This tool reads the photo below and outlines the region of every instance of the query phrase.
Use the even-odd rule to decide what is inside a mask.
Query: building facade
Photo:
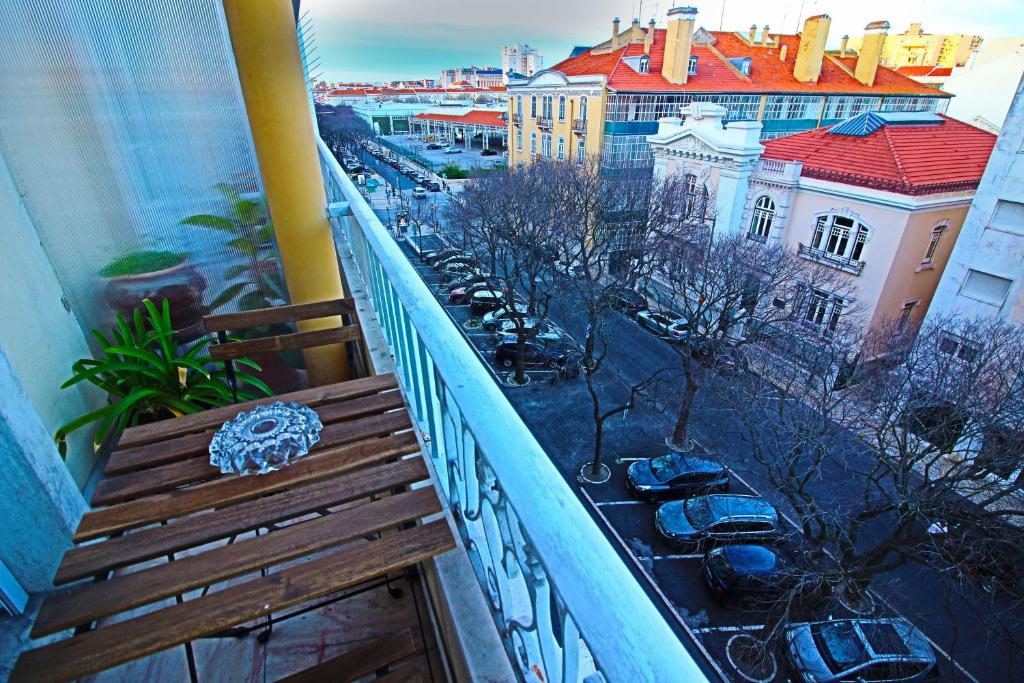
[[[603,118],[576,134],[585,137],[588,151],[601,151],[608,166],[650,166],[654,163],[646,137],[657,132],[658,119],[676,114],[680,106],[694,102],[711,102],[725,106],[729,121],[754,120],[761,122],[761,137],[767,139],[831,124],[865,111],[944,111],[950,96],[879,65],[880,50],[888,28],[887,21],[870,24],[872,39],[858,57],[835,56],[824,52],[831,20],[826,14],[808,18],[800,35],[772,34],[766,25],[759,38],[755,27],[747,34],[694,30],[696,9],[680,6],[669,10],[667,29],[656,28],[653,19],[645,29],[637,19],[623,31],[617,18],[612,24],[612,38],[529,78],[511,80],[508,87],[510,115],[521,98],[524,103],[572,98],[569,86],[586,79],[595,89],[600,82],[599,102],[588,96],[588,114],[600,108]],[[525,106],[521,118],[510,117],[510,140],[522,133],[525,147],[512,161],[529,159],[528,138],[551,133],[537,124],[552,118],[547,107],[534,108]]]
[[[760,143],[757,122],[730,122],[723,127],[724,107],[695,103],[684,109],[685,120],[675,116],[661,120],[658,134],[649,138],[655,154],[655,174],[688,174],[714,198],[714,230],[743,232],[754,241],[783,244],[802,257],[837,270],[843,293],[816,291],[792,304],[794,321],[819,327],[825,337],[835,330],[843,315],[855,315],[856,326],[871,330],[895,324],[908,329],[920,322],[928,308],[963,223],[994,142],[994,136],[969,125],[931,113],[865,113],[837,125]]]
[[[442,88],[457,86],[479,88],[488,88],[502,86],[503,82],[502,70],[494,67],[481,67],[472,66],[446,69],[441,70],[438,84]]]
[[[502,66],[503,82],[508,83],[510,73],[526,77],[531,77],[543,69],[543,56],[539,51],[526,44],[519,43],[504,47],[502,53]]]
[[[965,64],[971,53],[979,48],[984,40],[978,35],[952,34],[948,35],[924,33],[921,23],[912,23],[904,33],[885,36],[879,60],[881,65],[892,68],[908,66],[936,66],[950,68]],[[855,51],[860,51],[869,38],[866,34],[850,38],[848,46]]]
[[[952,116],[998,133],[1010,108],[1018,82],[1024,73],[1024,37],[988,39],[972,54],[965,65],[954,68],[942,88],[954,96],[948,111]]]

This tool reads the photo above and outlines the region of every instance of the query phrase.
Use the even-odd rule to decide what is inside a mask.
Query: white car
[[[506,305],[502,307],[484,314],[482,318],[482,326],[487,331],[495,331],[499,325],[509,320],[513,312]],[[528,313],[528,307],[519,303],[514,306],[516,314],[523,315]]]
[[[685,338],[689,332],[689,323],[685,318],[673,312],[665,310],[644,310],[637,313],[637,322],[642,326],[654,332],[660,336],[668,338],[674,341],[679,341]]]
[[[523,320],[523,327],[528,333],[529,338],[544,342],[561,340],[561,334],[550,322],[531,316]],[[518,334],[519,327],[516,320],[510,319],[501,323],[496,330],[496,334],[500,343],[504,341],[516,341]]]
[[[419,199],[425,199],[427,196],[427,191],[423,186],[418,186],[412,190],[412,197]]]
[[[462,149],[457,147],[449,147],[445,149],[444,148],[443,153],[446,154],[458,154],[462,153]]]

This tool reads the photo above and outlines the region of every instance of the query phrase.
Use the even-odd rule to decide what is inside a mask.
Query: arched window
[[[684,209],[687,216],[692,216],[697,206],[697,199],[698,195],[697,188],[697,176],[693,173],[685,173],[685,205]]]
[[[537,99],[536,95],[531,96],[531,118],[537,118]]]
[[[851,217],[832,214],[826,214],[818,217],[816,221],[810,244],[811,249],[821,252],[827,257],[851,261],[862,261],[864,246],[870,235],[869,227]]]
[[[587,116],[587,96],[580,97],[580,103],[579,118],[584,121],[586,120]]]
[[[649,73],[649,66],[650,60],[649,56],[645,55],[640,58],[638,65],[638,72],[642,74]]]
[[[749,232],[752,237],[764,239],[768,237],[773,223],[775,212],[775,205],[773,201],[769,196],[765,195],[758,198],[755,204],[754,210]]]
[[[566,114],[566,97],[563,95],[559,97],[559,107],[558,111],[559,113],[558,117],[559,121],[564,121]]]
[[[553,97],[549,95],[542,98],[542,117],[548,119],[552,118],[552,103]]]
[[[516,112],[521,118],[522,112],[522,95],[516,97]]]

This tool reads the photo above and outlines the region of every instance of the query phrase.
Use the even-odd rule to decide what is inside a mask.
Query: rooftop
[[[764,142],[763,159],[803,162],[802,176],[822,179],[910,195],[919,195],[975,189],[979,183],[996,140],[993,134],[943,115],[917,113],[912,116],[868,112],[828,128],[820,128]]]
[[[806,94],[861,93],[950,97],[886,67],[879,66],[874,86],[863,85],[851,75],[857,58],[838,58],[825,55],[818,83],[804,83],[792,77],[800,40],[800,35],[771,34],[772,45],[751,44],[737,33],[700,30],[713,38],[713,44],[703,44],[695,39],[690,55],[698,57],[697,74],[689,77],[685,85],[670,84],[661,74],[666,41],[666,29],[655,29],[655,37],[651,48],[649,73],[639,73],[624,62],[622,58],[637,57],[644,54],[644,44],[632,43],[609,53],[595,54],[592,49],[562,61],[550,68],[569,76],[592,75],[607,75],[609,88],[620,91],[771,92]],[[746,76],[727,60],[747,57],[751,59],[750,75]],[[779,58],[782,45],[788,47],[785,61]]]
[[[502,117],[503,111],[489,111],[473,110],[462,114],[455,115],[451,114],[425,113],[417,114],[414,118],[418,119],[429,120],[457,122],[469,124],[493,126],[504,128],[506,127],[506,123]]]
[[[952,71],[952,67],[944,67],[936,65],[925,65],[923,66],[902,66],[895,69],[897,73],[910,77],[943,77],[950,76]]]

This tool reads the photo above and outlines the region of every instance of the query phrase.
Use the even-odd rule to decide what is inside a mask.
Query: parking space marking
[[[652,555],[649,559],[657,561],[660,560],[680,560],[699,559],[703,559],[704,555],[702,554],[669,554],[665,555]]]
[[[634,500],[626,500],[622,501],[605,501],[594,503],[598,506],[606,506],[629,505],[641,505],[646,504],[646,501]]]
[[[694,629],[694,632],[702,634],[715,632],[730,633],[746,631],[754,631],[764,628],[764,624],[756,624],[754,625],[722,626],[715,626],[699,627]]]
[[[673,604],[660,588],[653,578],[644,568],[625,541],[603,513],[584,487],[580,487],[580,491],[585,500],[590,504],[596,514],[621,546],[637,569],[646,579],[653,590],[659,597],[680,626],[689,637],[693,644],[703,655],[709,666],[725,681],[731,680],[726,674],[697,637],[693,630],[678,613]]]

